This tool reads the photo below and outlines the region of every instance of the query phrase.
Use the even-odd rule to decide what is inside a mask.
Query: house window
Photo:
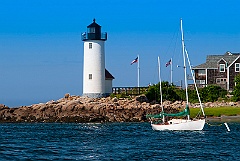
[[[235,72],[240,72],[240,63],[235,63]]]
[[[226,84],[227,80],[226,78],[217,78],[216,80],[216,84]]]
[[[202,75],[206,75],[206,70],[204,69],[200,69],[202,70],[198,70],[198,74],[199,76]]]
[[[89,43],[89,49],[92,49],[92,43]]]
[[[92,74],[89,74],[89,80],[92,80]]]
[[[225,64],[220,64],[219,71],[221,72],[225,72]]]
[[[196,84],[205,84],[205,80],[196,80]]]

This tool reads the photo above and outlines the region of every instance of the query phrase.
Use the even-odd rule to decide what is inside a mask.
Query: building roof
[[[87,27],[87,28],[96,27],[102,27],[96,23],[95,20],[96,19],[93,19],[93,23],[88,26]]]
[[[105,70],[105,79],[112,79],[110,80],[115,79],[112,75],[113,74],[109,74],[111,73],[106,69]]]
[[[202,64],[198,65],[192,68],[195,69],[199,69],[214,68],[218,68],[218,62],[222,59],[228,64],[226,65],[230,65],[240,54],[240,53],[235,53],[227,52],[223,55],[207,55],[206,62]]]

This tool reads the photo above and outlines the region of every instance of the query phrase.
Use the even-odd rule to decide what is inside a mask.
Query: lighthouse
[[[105,68],[105,42],[107,39],[107,33],[102,33],[101,30],[101,26],[97,24],[95,19],[93,19],[93,23],[92,23],[88,26],[87,27],[87,32],[83,33],[82,34],[82,41],[84,42],[83,67],[83,96],[93,98],[97,98],[109,96],[112,91],[112,81],[114,78]]]

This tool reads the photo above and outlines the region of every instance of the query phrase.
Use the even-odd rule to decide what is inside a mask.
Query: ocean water
[[[240,123],[228,123],[231,131],[229,133],[225,126],[213,126],[205,125],[204,130],[191,132],[187,131],[153,131],[149,123],[117,123],[95,124],[55,123],[4,123],[0,125],[0,160],[182,160],[240,160]]]

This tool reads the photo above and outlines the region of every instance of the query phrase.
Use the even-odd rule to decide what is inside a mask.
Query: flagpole
[[[173,71],[172,66],[173,62],[171,57],[171,86],[173,81],[172,79],[172,75]]]
[[[138,76],[138,87],[140,87],[140,58],[138,54],[138,63],[136,64],[138,64],[137,68]]]

